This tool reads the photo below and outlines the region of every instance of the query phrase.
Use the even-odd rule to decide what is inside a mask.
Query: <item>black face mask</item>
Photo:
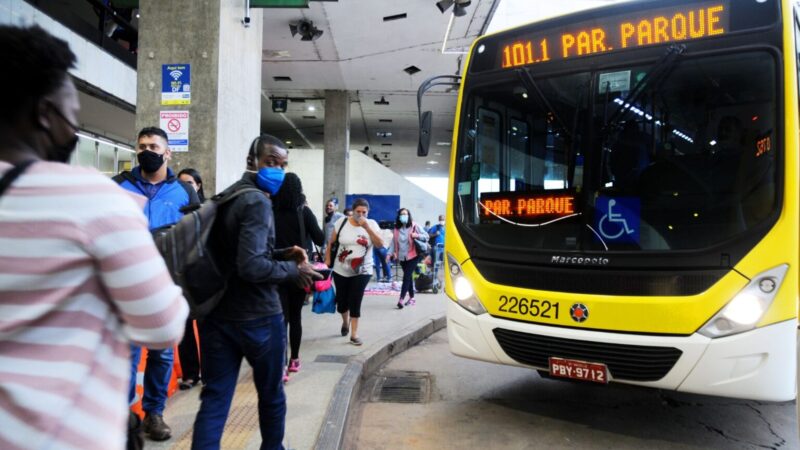
[[[69,160],[77,144],[79,139],[77,135],[73,133],[71,137],[65,143],[58,143],[50,129],[43,128],[44,133],[48,136],[52,144],[51,148],[45,152],[45,156],[48,161],[67,163]],[[52,106],[53,111],[70,127],[77,132],[78,126],[74,124],[63,115],[59,109],[54,106]]]
[[[154,173],[159,170],[164,163],[164,155],[155,153],[151,151],[146,150],[137,154],[137,160],[140,166],[142,171],[146,173]]]

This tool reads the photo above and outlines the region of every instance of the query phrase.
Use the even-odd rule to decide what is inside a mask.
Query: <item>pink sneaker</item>
[[[289,381],[289,376],[287,371],[285,368],[283,376],[283,382],[286,383]]]
[[[288,372],[296,373],[300,371],[301,365],[299,358],[297,359],[291,359],[288,368]]]
[[[415,300],[414,298],[410,298],[406,301],[405,305],[408,306],[414,306],[415,304]]]

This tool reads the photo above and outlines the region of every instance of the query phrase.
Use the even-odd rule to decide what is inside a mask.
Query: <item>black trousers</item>
[[[418,256],[411,259],[400,262],[402,267],[403,275],[400,297],[401,299],[405,298],[406,293],[408,293],[410,298],[414,298],[414,293],[413,274],[416,269],[419,258]]]
[[[285,323],[288,330],[287,334],[289,339],[290,355],[290,359],[298,359],[301,340],[302,338],[302,326],[301,313],[306,293],[304,290],[294,285],[287,285],[279,286],[279,293],[282,305]]]
[[[184,336],[178,347],[180,362],[183,376],[182,379],[187,380],[191,379],[195,381],[199,380],[200,372],[200,368],[199,351],[193,324],[194,320],[187,318]]]
[[[342,276],[334,272],[333,277],[336,289],[336,295],[335,299],[338,313],[344,313],[349,312],[351,318],[359,318],[361,306],[365,290],[370,280],[371,275],[358,275],[350,277]]]

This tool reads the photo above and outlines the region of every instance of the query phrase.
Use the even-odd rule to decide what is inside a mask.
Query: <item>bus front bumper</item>
[[[786,321],[727,337],[712,339],[696,333],[688,336],[662,336],[595,331],[540,325],[507,320],[484,314],[476,316],[448,299],[447,324],[450,352],[463,357],[521,367],[530,367],[546,371],[550,368],[524,364],[512,358],[503,350],[494,333],[495,329],[548,337],[597,343],[677,348],[683,353],[663,378],[653,381],[634,381],[614,378],[613,373],[609,374],[610,381],[656,388],[708,395],[769,401],[789,401],[795,398],[797,331],[795,320]]]

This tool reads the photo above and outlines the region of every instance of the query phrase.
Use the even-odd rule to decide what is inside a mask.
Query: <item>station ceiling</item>
[[[343,0],[311,2],[309,9],[265,9],[262,62],[262,130],[291,143],[294,148],[324,148],[324,90],[347,90],[351,98],[350,151],[363,151],[367,147],[369,156],[375,156],[397,173],[406,176],[447,176],[457,92],[440,88],[430,92],[423,98],[423,108],[434,112],[430,157],[422,159],[416,156],[418,132],[417,87],[430,76],[460,74],[468,47],[474,39],[484,33],[500,0],[472,0],[463,17],[452,17],[452,8],[444,14],[436,7],[436,0]],[[290,25],[303,20],[311,21],[323,33],[317,40],[305,41],[291,34]],[[272,98],[290,98],[287,111],[281,114],[272,111]],[[447,42],[443,41],[453,18]]]

